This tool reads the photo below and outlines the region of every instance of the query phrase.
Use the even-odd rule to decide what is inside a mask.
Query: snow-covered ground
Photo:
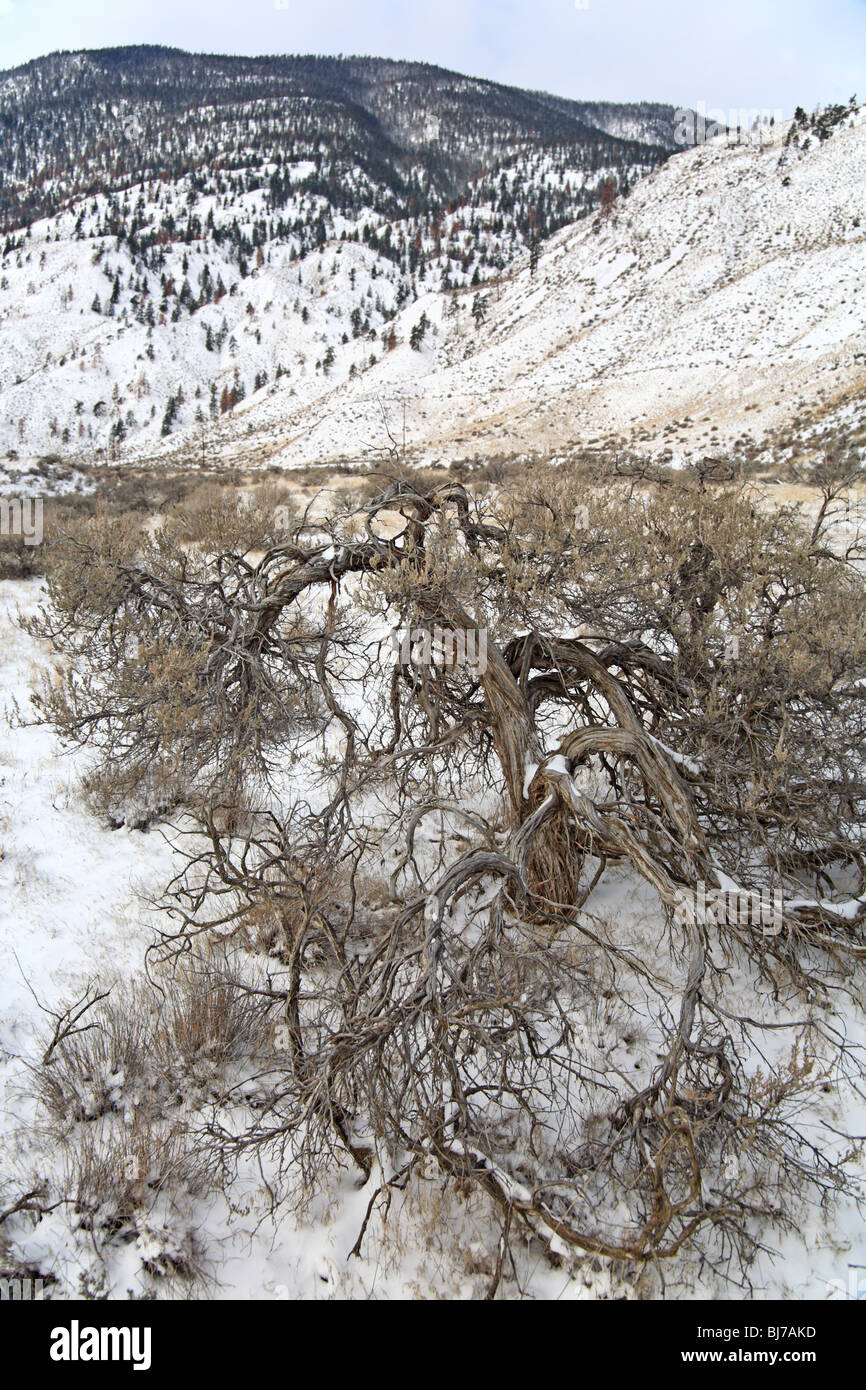
[[[88,983],[144,990],[144,951],[153,938],[154,912],[149,905],[180,861],[161,832],[104,828],[85,806],[78,785],[83,759],[62,754],[51,732],[26,722],[29,693],[48,665],[47,653],[16,626],[16,612],[32,610],[39,600],[39,584],[0,583],[0,678],[7,706],[16,701],[25,720],[4,721],[0,731],[0,1086],[4,1104],[0,1134],[0,1206],[47,1180],[56,1197],[67,1160],[32,1097],[32,1078],[52,1022],[45,1011],[82,995]],[[494,1265],[498,1228],[482,1207],[435,1194],[421,1183],[393,1201],[385,1225],[374,1216],[359,1259],[351,1255],[378,1175],[363,1187],[349,1170],[335,1171],[327,1191],[299,1209],[271,1210],[266,1168],[260,1173],[252,1163],[223,1191],[155,1196],[118,1237],[92,1237],[67,1202],[40,1218],[22,1213],[3,1222],[0,1256],[58,1281],[49,1288],[55,1298],[85,1292],[123,1298],[162,1293],[172,1297],[336,1298],[474,1298],[483,1296]],[[866,1264],[866,1228],[850,1200],[833,1209],[810,1204],[797,1212],[797,1231],[781,1239],[764,1231],[769,1252],[760,1256],[750,1274],[755,1297],[856,1297],[860,1268]],[[648,957],[657,950],[663,924],[649,888],[625,877],[607,877],[590,904],[598,919],[615,923],[619,938]],[[535,1251],[524,1270],[526,1289],[537,1298],[586,1298],[629,1295],[600,1262],[587,1259],[572,1268],[553,1269]],[[797,1119],[802,1129],[826,1143],[819,1118],[850,1135],[866,1134],[866,1106],[835,1073],[830,1058],[829,1091]],[[638,1076],[651,1062],[650,1029],[615,1011],[597,1045],[606,1068]],[[691,1266],[669,1273],[679,1296],[724,1297],[738,1294]],[[177,1249],[195,1249],[196,1282],[168,1281],[153,1274],[153,1265]],[[780,1023],[784,1012],[753,985],[731,977],[741,1010]],[[850,1043],[866,1043],[862,1012],[845,1004],[838,1019]],[[770,1031],[760,1065],[772,1067],[784,1054],[784,1036]],[[116,1125],[134,1125],[134,1106],[115,1119]]]
[[[0,1208],[47,1180],[56,1199],[67,1158],[44,1128],[44,1117],[32,1097],[32,1066],[38,1063],[54,1024],[46,1011],[82,997],[90,981],[101,987],[148,989],[143,976],[145,950],[153,939],[153,910],[149,905],[181,863],[160,832],[103,828],[82,802],[78,785],[83,760],[63,754],[48,729],[20,723],[12,711],[16,700],[26,721],[30,692],[48,666],[47,653],[18,628],[15,615],[33,611],[39,600],[39,583],[0,582],[0,687],[12,719],[0,723]],[[283,1207],[274,1217],[263,1174],[252,1165],[230,1186],[230,1204],[221,1191],[168,1201],[157,1195],[136,1220],[131,1236],[115,1243],[92,1237],[72,1207],[64,1205],[37,1220],[26,1213],[5,1220],[0,1239],[0,1266],[28,1269],[56,1282],[46,1286],[46,1296],[144,1297],[167,1292],[144,1266],[168,1250],[193,1246],[199,1278],[193,1285],[173,1283],[168,1295],[213,1298],[471,1298],[489,1282],[496,1232],[486,1219],[416,1193],[410,1202],[395,1199],[384,1239],[374,1219],[361,1257],[350,1257],[378,1178],[359,1188],[355,1174],[335,1171],[329,1190],[298,1212]],[[534,1272],[533,1286],[540,1297],[586,1297],[609,1286],[607,1275],[595,1275],[586,1283],[540,1265]]]

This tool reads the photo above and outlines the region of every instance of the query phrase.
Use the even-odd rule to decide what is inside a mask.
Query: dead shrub
[[[57,1018],[74,1018],[74,1027],[47,1048],[41,1063],[33,1069],[33,1088],[46,1116],[62,1135],[105,1116],[120,1115],[126,1123],[178,1123],[177,1105],[182,1102],[198,1103],[204,1093],[220,1094],[228,1070],[267,1055],[271,1037],[267,1000],[257,999],[233,971],[223,951],[189,954],[159,969],[152,985],[146,979],[118,986],[79,1009],[58,1011]]]
[[[66,1166],[61,1189],[81,1227],[111,1236],[125,1229],[134,1231],[136,1220],[154,1209],[163,1194],[173,1195],[182,1189],[201,1190],[203,1183],[201,1169],[182,1132],[137,1115],[130,1124],[104,1122],[80,1127],[66,1149]]]
[[[155,1013],[150,992],[124,987],[98,1000],[81,1018],[78,1030],[47,1049],[42,1062],[34,1071],[35,1092],[46,1113],[64,1134],[75,1124],[118,1112],[130,1120],[137,1114],[152,1114],[159,1105],[159,1077],[152,1060]]]
[[[186,801],[189,786],[172,763],[155,760],[143,767],[137,764],[127,765],[121,760],[105,762],[82,775],[81,787],[90,810],[114,830],[126,824],[130,829],[147,830],[156,822],[165,820],[170,813]]]
[[[39,716],[54,726],[63,740],[87,746],[99,754],[99,767],[89,774],[88,786],[95,803],[111,820],[148,825],[156,807],[212,801],[216,792],[224,804],[243,805],[243,781],[252,760],[266,778],[270,752],[281,728],[320,727],[325,707],[315,679],[317,621],[300,616],[298,624],[275,626],[266,610],[260,611],[253,630],[242,632],[224,627],[223,594],[236,588],[253,597],[259,583],[258,570],[235,551],[215,586],[207,551],[223,527],[219,511],[193,547],[180,541],[166,528],[151,536],[134,516],[113,517],[103,507],[91,518],[80,521],[50,547],[47,580],[49,604],[23,626],[34,635],[51,633],[57,649],[71,641],[90,669],[73,659],[62,663],[33,698]],[[169,593],[175,583],[196,585],[198,613],[190,627]],[[267,678],[268,695],[260,688],[257,673],[276,644],[284,652],[283,670],[276,681]],[[212,698],[228,663],[232,674],[219,700]],[[156,610],[162,615],[156,631],[145,617]],[[158,570],[162,576],[153,590],[151,576]]]
[[[196,784],[195,825],[184,870],[168,887],[161,951],[183,957],[192,942],[247,932],[284,966],[252,1000],[279,1011],[288,1038],[273,1095],[243,1131],[217,1105],[208,1135],[220,1160],[265,1150],[286,1186],[310,1192],[342,1161],[366,1178],[387,1168],[373,1205],[432,1163],[443,1187],[482,1196],[502,1226],[494,1294],[515,1241],[531,1241],[553,1259],[595,1257],[632,1272],[696,1259],[742,1284],[768,1225],[790,1229],[800,1200],[852,1191],[848,1152],[814,1143],[799,1118],[829,1056],[843,1078],[862,1081],[862,1061],[826,1011],[834,990],[847,988],[865,952],[864,583],[856,552],[834,550],[825,511],[810,528],[793,509],[762,510],[746,489],[703,474],[680,478],[614,460],[606,483],[575,466],[537,467],[478,493],[401,473],[347,518],[344,507],[254,558],[182,546],[168,533],[133,543],[102,521],[57,559],[45,612],[31,627],[69,664],[61,694],[41,707],[70,741],[95,744],[104,759],[130,766],[170,757]],[[216,980],[209,1000],[180,979],[181,1021],[169,997],[160,1044],[198,1088],[256,1048],[256,1024]],[[396,626],[485,632],[486,664],[398,660],[386,636]],[[781,885],[787,897],[775,930],[687,908],[729,879],[750,896]],[[655,905],[654,930],[600,918],[592,903],[630,878]],[[770,1028],[818,1064],[780,1063],[773,1086],[754,1074]],[[641,1016],[620,1035],[605,1003],[616,997]],[[216,519],[207,544],[239,533],[229,510]],[[302,791],[285,793],[285,769],[306,758]],[[387,908],[363,891],[388,868]],[[768,992],[791,1021],[767,1016]]]
[[[290,531],[295,511],[289,491],[273,482],[242,489],[221,486],[214,481],[201,484],[166,514],[164,525],[167,533],[173,540],[194,546],[207,554],[244,554],[276,544]]]
[[[271,1029],[266,1010],[261,1000],[251,995],[240,980],[231,974],[225,956],[213,957],[181,957],[172,970],[162,970],[156,980],[162,993],[158,1028],[154,1041],[156,1059],[162,1075],[181,1088],[210,1086],[224,1078],[229,1068],[263,1057],[269,1049]]]

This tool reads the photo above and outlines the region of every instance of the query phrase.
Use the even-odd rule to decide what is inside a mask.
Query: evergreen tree
[[[413,327],[410,333],[410,347],[416,351],[420,351],[425,336],[429,325],[425,311]]]

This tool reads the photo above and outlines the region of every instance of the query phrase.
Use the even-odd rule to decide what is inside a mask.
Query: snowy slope
[[[371,59],[219,58],[145,46],[50,56],[0,76],[0,124],[17,135],[0,146],[0,451],[30,461],[45,454],[118,461],[128,446],[150,451],[181,431],[218,421],[240,401],[281,379],[293,410],[367,368],[391,343],[386,328],[397,311],[428,291],[475,286],[500,276],[528,247],[593,210],[608,185],[623,191],[665,160],[672,146],[670,107],[607,107],[637,138],[622,140],[591,124],[592,104],[581,106],[419,65]]]
[[[805,416],[825,417],[862,399],[866,386],[866,109],[860,108],[825,141],[803,139],[786,146],[787,125],[757,144],[730,145],[722,138],[678,155],[636,187],[606,220],[583,221],[558,233],[543,249],[534,278],[525,255],[514,272],[487,289],[487,320],[477,328],[471,312],[477,290],[430,294],[403,309],[393,324],[401,344],[353,382],[328,385],[308,406],[281,391],[265,401],[246,403],[241,417],[213,434],[208,447],[219,457],[293,465],[374,458],[384,451],[406,412],[408,448],[416,459],[441,462],[494,455],[555,454],[611,436],[674,461],[755,442]],[[419,353],[406,345],[411,327],[423,311],[433,327]]]
[[[276,215],[267,189],[272,167],[264,166],[250,191],[211,192],[188,178],[114,199],[99,195],[8,239],[0,267],[0,452],[23,459],[56,452],[65,458],[121,460],[131,450],[165,452],[221,437],[223,390],[247,400],[258,391],[270,397],[280,382],[278,418],[329,395],[334,385],[366,371],[386,350],[391,322],[403,304],[414,305],[431,287],[476,285],[494,278],[524,250],[516,220],[529,190],[564,189],[573,209],[592,196],[601,173],[556,165],[549,155],[520,156],[493,181],[478,179],[467,198],[437,218],[392,219],[375,210],[376,195],[360,169],[354,170],[351,215],[340,213],[313,187],[312,165],[304,160],[281,171],[283,200]],[[511,182],[519,206],[509,227],[496,206]],[[167,405],[173,397],[178,403],[162,446]]]
[[[442,463],[495,456],[556,455],[604,440],[678,462],[728,449],[749,461],[764,441],[802,421],[857,415],[866,383],[866,224],[866,107],[837,120],[826,137],[784,123],[737,144],[724,137],[676,155],[634,187],[607,212],[571,223],[542,243],[534,274],[525,247],[525,223],[536,200],[579,208],[606,171],[578,167],[548,151],[522,152],[471,182],[466,195],[436,216],[389,217],[375,207],[380,195],[360,166],[345,175],[339,212],[310,161],[262,167],[235,180],[219,171],[101,194],[8,239],[0,264],[0,443],[10,465],[49,453],[71,462],[142,460],[303,466],[377,460],[404,437],[412,460]],[[413,350],[409,340],[420,320],[427,330]]]

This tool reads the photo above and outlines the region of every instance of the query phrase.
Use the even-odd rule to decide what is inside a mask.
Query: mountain
[[[18,172],[3,184],[4,205],[54,210],[4,234],[0,245],[0,445],[12,468],[54,454],[67,461],[142,459],[292,466],[369,463],[399,444],[419,463],[560,454],[587,447],[625,448],[675,462],[727,452],[746,464],[776,457],[780,439],[796,452],[804,429],[860,419],[866,378],[866,259],[861,205],[866,169],[864,113],[852,103],[733,140],[732,133],[671,157],[663,146],[621,141],[587,120],[663,135],[664,109],[598,107],[510,89],[422,66],[369,59],[223,59],[140,49],[54,56],[0,78],[0,109],[18,134],[3,156]]]
[[[157,47],[51,55],[0,76],[0,403],[0,450],[31,459],[45,453],[115,459],[131,444],[148,449],[191,426],[200,433],[255,392],[279,382],[304,403],[335,378],[365,371],[394,342],[393,317],[431,287],[446,292],[495,280],[526,250],[593,210],[604,196],[621,195],[669,156],[674,112],[661,106],[599,107],[599,121],[629,126],[626,140],[590,124],[593,107],[472,79],[425,65],[360,58],[232,58],[192,55]]]
[[[216,168],[256,178],[265,166],[310,158],[325,185],[359,168],[390,214],[434,210],[463,191],[468,181],[514,161],[519,154],[542,150],[587,172],[654,167],[673,146],[674,112],[669,106],[578,103],[466,77],[428,65],[367,58],[293,57],[240,58],[189,54],[156,46],[54,54],[0,75],[0,227],[5,231],[57,212],[76,197],[124,189],[143,180],[180,178]]]
[[[866,223],[862,195],[866,180],[866,107],[850,105],[776,126],[736,145],[723,136],[675,156],[603,211],[558,231],[542,247],[534,272],[526,252],[492,285],[443,291],[435,287],[402,306],[388,326],[397,346],[351,376],[350,357],[341,347],[327,381],[313,373],[250,398],[207,431],[207,456],[239,463],[267,462],[287,467],[375,461],[406,436],[408,458],[427,464],[568,454],[586,448],[625,449],[675,464],[725,454],[742,464],[776,466],[829,428],[861,449],[866,438]],[[155,456],[180,457],[193,439],[190,432],[162,441]],[[321,260],[324,288],[333,258],[329,251]]]

